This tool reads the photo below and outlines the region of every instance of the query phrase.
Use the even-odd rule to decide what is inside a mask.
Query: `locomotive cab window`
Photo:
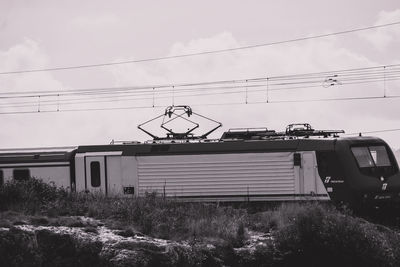
[[[24,180],[28,180],[30,177],[30,170],[28,169],[14,169],[13,172],[13,178],[16,180],[20,180],[18,181]]]
[[[383,146],[370,146],[369,148],[372,158],[374,159],[375,165],[379,167],[384,166],[391,166],[391,163],[387,152],[385,147]]]
[[[356,147],[352,147],[351,150],[354,156],[355,157],[360,168],[373,167],[386,167],[391,166],[391,163],[387,152],[385,146],[381,145],[377,145],[377,146]]]
[[[100,171],[100,162],[96,161],[94,161],[90,163],[91,177],[91,186],[94,187],[100,187],[101,182]]]

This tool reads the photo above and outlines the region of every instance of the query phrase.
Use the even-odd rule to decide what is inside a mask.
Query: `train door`
[[[101,192],[107,194],[107,183],[106,168],[106,164],[105,157],[103,156],[90,156],[86,157],[86,174],[87,190],[91,192]]]
[[[122,184],[123,186],[122,177],[122,171],[121,156],[106,156],[107,174],[106,172],[108,187],[107,193],[112,196],[117,195],[122,193]]]
[[[313,152],[303,152],[302,158],[303,158],[302,166],[303,168],[304,190],[304,194],[307,195],[313,195],[317,193],[316,174],[316,166],[315,157]]]

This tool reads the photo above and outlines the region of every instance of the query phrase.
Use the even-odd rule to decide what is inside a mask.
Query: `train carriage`
[[[31,177],[39,178],[48,183],[54,183],[57,187],[72,188],[75,178],[75,174],[73,160],[76,147],[50,147],[46,148],[31,148],[9,149],[0,149],[0,185],[12,179],[21,180],[27,179]]]

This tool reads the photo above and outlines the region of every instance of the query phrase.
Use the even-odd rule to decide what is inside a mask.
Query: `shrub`
[[[207,203],[184,203],[158,197],[154,193],[141,198],[110,198],[100,194],[80,193],[71,193],[34,179],[24,181],[10,181],[0,188],[0,210],[14,210],[23,213],[40,213],[30,221],[35,224],[56,224],[82,227],[86,227],[87,232],[96,233],[96,225],[86,225],[77,217],[48,218],[42,215],[55,216],[64,216],[83,215],[101,219],[115,227],[122,228],[121,234],[131,236],[138,232],[165,239],[188,240],[192,248],[182,250],[176,249],[169,251],[177,262],[183,259],[182,264],[208,264],[217,266],[221,263],[234,266],[270,265],[275,266],[301,265],[314,266],[400,266],[400,238],[397,232],[382,226],[354,217],[346,210],[339,211],[330,205],[324,205],[317,203],[289,203],[250,215],[248,209]],[[77,244],[65,236],[60,239],[42,231],[39,237],[39,248],[24,247],[9,236],[5,234],[0,246],[6,254],[8,247],[26,250],[25,257],[41,263],[40,255],[56,264],[72,264],[73,259],[85,246],[76,250]],[[247,229],[272,234],[273,238],[264,245],[258,246],[251,252],[235,248],[244,246],[249,238]],[[60,249],[66,252],[70,261],[55,257],[46,245],[51,238],[62,241],[48,243],[59,244]],[[96,244],[87,261],[99,261],[96,255],[101,247]],[[10,212],[4,220],[0,215],[0,224],[11,225]],[[214,244],[215,251],[201,245],[205,242]],[[24,224],[27,217],[21,217],[18,212],[14,217]],[[12,257],[16,265],[20,262],[18,257]],[[18,235],[28,240],[33,237]],[[62,244],[67,244],[69,248],[64,248]]]
[[[41,181],[37,179],[32,178],[25,180],[13,180],[9,181],[0,187],[0,210],[17,209],[21,209],[25,211],[30,213],[34,213],[38,211],[44,205],[59,198],[63,197],[68,194],[66,190],[57,188],[54,184],[48,184]]]
[[[23,231],[16,228],[11,228],[10,231],[0,231],[0,265],[3,266],[17,267],[18,266],[40,266],[43,264],[43,260],[41,254],[35,241],[35,235],[32,233],[28,233]]]
[[[285,265],[300,265],[317,266],[321,265],[328,266],[397,266],[393,246],[395,240],[399,242],[399,236],[394,240],[389,241],[389,232],[382,231],[375,225],[358,218],[343,214],[333,209],[327,209],[320,205],[311,205],[303,207],[302,211],[290,218],[290,223],[286,223],[282,228],[277,231],[275,235],[277,248],[284,256]]]

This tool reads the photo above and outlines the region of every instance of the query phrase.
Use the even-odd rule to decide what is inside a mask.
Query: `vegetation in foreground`
[[[194,203],[182,203],[150,195],[144,198],[106,198],[102,196],[82,193],[70,193],[34,179],[24,181],[11,181],[0,187],[0,227],[10,228],[10,231],[1,233],[0,240],[0,262],[13,266],[72,266],[94,265],[101,266],[235,266],[303,266],[400,266],[400,237],[397,231],[352,216],[350,212],[339,211],[331,206],[318,203],[284,204],[258,212],[253,212],[251,207],[242,207],[220,206],[216,204]],[[155,237],[180,241],[188,241],[190,248],[179,248],[162,255],[146,252],[151,259],[135,264],[122,265],[112,264],[100,256],[102,249],[101,244],[97,243],[83,245],[65,236],[53,236],[45,232],[39,232],[32,236],[22,235],[13,225],[29,223],[39,225],[64,225],[74,227],[86,227],[88,231],[95,231],[96,225],[83,225],[70,216],[86,216],[100,219],[110,227],[121,230],[124,235],[133,235],[138,232]],[[250,236],[251,231],[270,233],[273,238],[266,244],[258,246],[251,250],[243,250]],[[37,245],[33,247],[28,244],[31,238]],[[208,249],[207,244],[212,244],[215,249]],[[55,251],[61,253],[65,259],[56,255]],[[172,262],[166,257],[178,259]]]

